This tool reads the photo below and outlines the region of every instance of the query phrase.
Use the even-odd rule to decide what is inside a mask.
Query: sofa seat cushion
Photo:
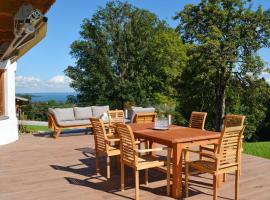
[[[92,113],[93,117],[99,118],[103,115],[102,114],[109,111],[109,105],[105,106],[92,106]]]
[[[57,117],[59,122],[62,121],[66,121],[75,120],[75,118],[73,108],[57,108],[55,109],[54,109],[57,114],[55,117]]]
[[[65,127],[80,126],[80,125],[84,126],[85,125],[89,125],[91,124],[90,120],[68,120],[64,121],[60,121],[59,124],[60,126]]]
[[[77,120],[81,120],[90,119],[92,116],[92,108],[90,107],[74,107],[74,112],[76,121]]]

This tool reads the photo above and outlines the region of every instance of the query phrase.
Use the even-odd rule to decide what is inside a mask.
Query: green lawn
[[[46,126],[42,126],[30,125],[26,125],[25,124],[24,129],[28,131],[25,132],[28,132],[33,133],[41,131],[45,131],[46,132],[51,130]]]
[[[266,158],[270,159],[270,141],[268,142],[260,142],[248,143],[244,143],[244,153],[252,155]]]

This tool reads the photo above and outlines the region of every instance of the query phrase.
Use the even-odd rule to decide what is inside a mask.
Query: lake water
[[[22,93],[24,94],[20,93],[16,94],[17,96],[26,95],[31,95],[32,97],[32,102],[46,102],[50,100],[54,100],[58,102],[64,102],[66,101],[68,96],[71,95],[75,95],[76,97],[76,93],[68,92],[64,92],[66,93]]]

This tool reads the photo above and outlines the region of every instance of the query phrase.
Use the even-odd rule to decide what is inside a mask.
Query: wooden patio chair
[[[216,153],[212,153],[210,154],[199,151],[195,151],[187,149],[184,150],[185,154],[185,194],[188,198],[188,182],[190,167],[194,168],[199,171],[209,173],[213,175],[213,199],[215,200],[217,199],[218,181],[218,176],[230,172],[235,172],[235,200],[239,199],[238,198],[238,192],[239,188],[238,184],[239,180],[240,158],[241,143],[244,127],[242,126],[238,126],[234,127],[224,128],[221,135]],[[203,156],[208,158],[208,160],[200,159],[196,161],[189,161],[188,152],[192,152],[197,153]]]
[[[109,120],[109,124],[112,125],[117,123],[121,123],[124,124],[125,122],[125,118],[124,111],[122,110],[112,110],[108,111]]]
[[[153,112],[149,113],[137,113],[134,118],[133,123],[150,123],[155,122],[157,115],[157,113]]]
[[[206,112],[197,112],[193,111],[191,114],[189,122],[189,127],[191,128],[195,128],[199,129],[204,130],[204,127],[207,114]]]
[[[246,117],[242,115],[238,115],[228,114],[229,115],[225,115],[224,120],[224,127],[228,128],[231,127],[243,126],[244,124],[245,118]],[[211,152],[213,153],[217,151],[217,145],[208,145],[206,146],[200,146],[200,151],[202,152],[211,153]],[[242,134],[241,145],[241,152],[243,151],[242,144],[243,136]],[[226,177],[225,173],[222,180],[225,181]],[[241,174],[241,166],[240,168],[240,176]],[[241,153],[240,155],[240,160],[241,158]],[[204,159],[209,159],[207,158],[206,158]]]
[[[109,137],[106,133],[106,131],[103,123],[102,120],[95,118],[90,118],[92,126],[92,128],[94,136],[95,143],[96,163],[96,174],[98,175],[100,171],[99,162],[99,156],[103,155],[106,156],[107,162],[107,179],[110,179],[110,157],[114,156],[118,156],[120,155],[120,151],[119,147],[111,145],[111,143],[116,142],[121,140],[118,138],[109,138]]]
[[[157,117],[157,113],[153,112],[150,112],[146,113],[137,113],[134,118],[133,123],[137,123],[142,124],[147,123],[151,123],[155,122]],[[139,149],[141,149],[141,143],[145,142],[144,143],[146,148],[151,147],[149,148],[153,148],[153,142],[149,141],[151,142],[145,140],[139,139]],[[136,142],[138,142],[137,140]]]
[[[246,116],[240,115],[236,115],[228,114],[230,115],[225,115],[224,120],[224,127],[228,128],[229,127],[243,126],[244,125],[245,117]],[[205,146],[201,146],[200,150],[203,151],[211,152],[215,152],[216,150],[217,145],[209,145]]]
[[[109,134],[115,134],[115,124],[120,123],[125,124],[125,118],[124,111],[122,110],[111,110],[109,112],[108,110],[109,123],[108,125],[110,126],[108,128]]]
[[[148,185],[148,169],[151,168],[159,167],[163,166],[167,163],[167,195],[171,194],[170,193],[170,159],[171,149],[166,147],[167,148],[144,149],[137,149],[135,139],[132,131],[129,125],[122,124],[117,124],[117,131],[120,135],[121,167],[121,191],[124,191],[124,166],[126,165],[134,169],[135,179],[135,200],[139,200],[139,170],[145,170],[145,184]],[[167,150],[167,162],[160,160],[147,153],[156,152],[162,150]],[[141,156],[139,156],[140,153],[146,153],[148,154]]]

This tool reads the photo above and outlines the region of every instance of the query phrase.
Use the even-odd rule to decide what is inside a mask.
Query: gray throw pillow
[[[74,112],[76,121],[77,120],[81,120],[88,119],[92,117],[92,108],[90,107],[74,107]]]
[[[102,114],[109,111],[109,105],[105,105],[107,106],[92,106],[92,113],[93,117],[100,118]]]
[[[58,117],[60,121],[66,121],[75,120],[75,118],[73,108],[56,108],[55,111],[56,112]]]

